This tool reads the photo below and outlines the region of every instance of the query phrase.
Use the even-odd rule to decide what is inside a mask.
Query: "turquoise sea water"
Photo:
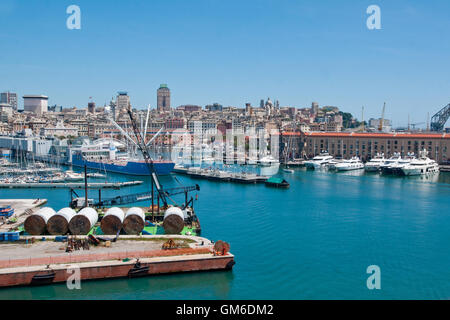
[[[213,240],[224,240],[229,242],[237,263],[232,272],[213,272],[157,276],[131,280],[125,279],[83,282],[81,290],[68,290],[64,284],[47,287],[0,289],[0,299],[446,299],[450,298],[450,175],[442,173],[436,181],[413,178],[387,177],[371,174],[355,175],[351,173],[311,172],[300,169],[293,174],[281,174],[292,184],[289,190],[272,189],[262,185],[244,185],[194,180],[184,176],[176,177],[186,185],[197,183],[202,187],[194,207],[202,225],[202,235]],[[66,190],[10,190],[0,189],[0,198],[48,198],[50,206],[57,209],[67,206],[70,193]],[[367,277],[366,268],[371,265],[378,265],[381,269],[381,290],[368,290],[366,284]],[[147,187],[143,185],[116,191],[109,190],[103,197],[142,191]],[[173,176],[161,179],[166,187],[178,185]],[[128,178],[116,174],[110,179],[123,180]]]

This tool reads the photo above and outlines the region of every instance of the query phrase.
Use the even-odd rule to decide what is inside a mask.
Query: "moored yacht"
[[[405,157],[401,159],[396,163],[390,166],[389,169],[393,175],[404,175],[402,168],[411,163],[411,161],[415,160],[416,158],[414,154],[415,153],[407,153],[409,154]]]
[[[391,167],[394,165],[396,165],[401,159],[401,157],[399,153],[394,153],[394,155],[388,159],[385,160],[384,164],[380,165],[380,170],[382,174],[392,174],[393,172]]]
[[[385,160],[384,154],[377,154],[376,156],[366,163],[364,167],[366,172],[377,172],[379,171],[381,166],[385,163],[386,159]]]
[[[306,168],[309,169],[317,169],[322,167],[326,165],[331,161],[333,160],[333,157],[326,152],[322,152],[321,154],[317,156],[310,160],[304,162]]]
[[[358,158],[360,157],[352,157],[351,159],[342,161],[342,162],[336,164],[335,167],[337,171],[347,171],[364,169],[364,165],[360,159]]]
[[[410,163],[406,165],[401,169],[404,175],[408,176],[419,175],[424,175],[428,173],[435,173],[439,172],[439,167],[438,163],[434,160],[430,159],[426,150],[420,152],[418,159],[413,159]]]

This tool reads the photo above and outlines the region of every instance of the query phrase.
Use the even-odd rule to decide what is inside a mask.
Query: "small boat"
[[[296,172],[292,169],[286,168],[282,170],[284,171],[282,172],[288,173],[292,173]]]
[[[135,277],[140,277],[148,275],[149,270],[149,266],[142,266],[140,262],[138,260],[135,265],[130,269],[128,273],[128,277],[132,278]]]
[[[80,181],[84,179],[83,175],[79,173],[77,173],[73,171],[70,170],[65,172],[65,181]]]
[[[88,172],[87,177],[92,178],[105,178],[106,176],[106,175],[98,173],[89,173]]]
[[[55,277],[56,273],[51,269],[49,269],[46,273],[34,275],[31,281],[31,285],[35,286],[51,284],[53,281]]]
[[[265,185],[267,186],[281,188],[289,188],[290,186],[290,185],[286,180],[281,178],[276,178],[272,177],[265,181]]]

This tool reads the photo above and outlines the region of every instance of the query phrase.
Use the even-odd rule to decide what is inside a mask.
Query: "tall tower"
[[[161,112],[162,111],[170,111],[170,90],[167,86],[167,84],[161,84],[159,89],[157,91],[157,110]]]
[[[127,92],[123,91],[119,91],[116,99],[116,103],[117,111],[119,112],[126,113],[127,111],[127,110],[131,108],[130,99]]]

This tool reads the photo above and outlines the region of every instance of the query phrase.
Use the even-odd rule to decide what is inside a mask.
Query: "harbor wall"
[[[172,273],[187,272],[222,270],[230,270],[234,264],[234,256],[230,254],[223,256],[215,256],[211,254],[200,254],[196,255],[146,258],[140,258],[140,263],[141,267],[150,267],[143,275],[151,275]],[[131,260],[126,262],[114,260],[110,261],[101,261],[82,263],[76,264],[80,269],[80,280],[89,280],[128,277],[130,270],[135,267],[136,260]],[[48,272],[45,265],[40,266],[20,267],[5,269],[0,269],[0,287],[25,286],[32,284],[33,277]],[[67,270],[72,266],[65,264],[63,265],[51,265],[50,267],[55,275],[51,283],[65,282],[73,274]]]

